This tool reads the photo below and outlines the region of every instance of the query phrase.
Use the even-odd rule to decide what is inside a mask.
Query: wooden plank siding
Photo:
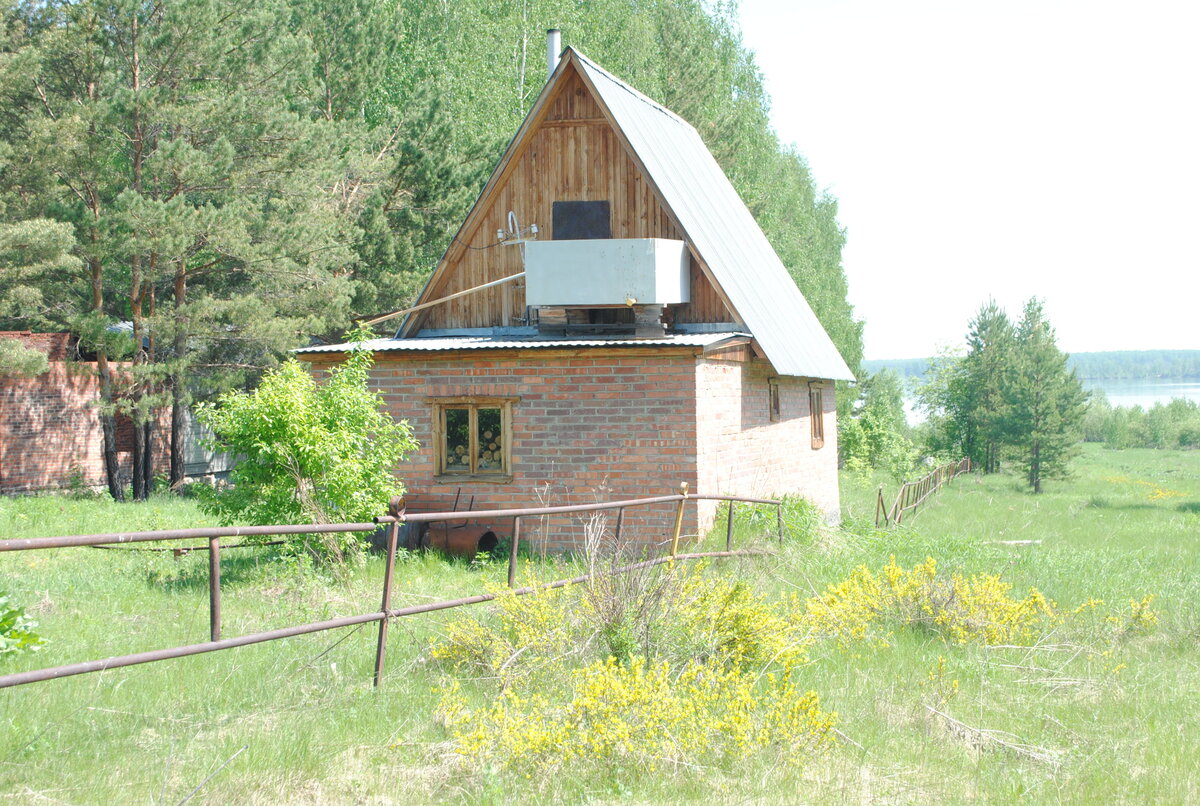
[[[554,201],[610,201],[613,238],[664,238],[682,240],[683,236],[660,201],[658,193],[630,157],[622,141],[572,64],[540,107],[531,112],[531,128],[511,149],[471,214],[422,297],[432,300],[523,271],[521,246],[496,244],[496,230],[508,229],[508,212],[513,210],[521,227],[537,224],[540,239],[551,239],[551,209]],[[508,291],[500,287],[465,296],[425,311],[404,329],[410,334],[421,328],[470,328],[503,326],[525,316],[524,282],[518,280]],[[675,322],[736,322],[694,255],[691,260],[691,303],[672,306]]]

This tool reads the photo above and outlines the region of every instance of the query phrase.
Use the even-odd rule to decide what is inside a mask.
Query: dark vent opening
[[[587,310],[589,324],[604,325],[627,325],[632,327],[635,321],[633,308],[629,307],[623,308],[596,308]]]
[[[557,201],[552,203],[552,240],[612,239],[610,205],[609,201]]]

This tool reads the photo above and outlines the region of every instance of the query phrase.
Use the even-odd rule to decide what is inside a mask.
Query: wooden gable
[[[504,156],[417,302],[436,299],[522,272],[521,246],[496,244],[496,230],[507,230],[510,210],[523,228],[536,223],[540,239],[552,239],[552,203],[564,201],[609,201],[613,238],[662,238],[684,240],[682,232],[652,182],[647,181],[624,137],[619,133],[578,70],[570,50]],[[445,302],[410,317],[401,328],[400,336],[410,336],[425,328],[482,328],[518,324],[525,313],[524,284],[519,280]],[[691,259],[691,302],[672,307],[676,323],[733,323],[738,321],[693,251]]]

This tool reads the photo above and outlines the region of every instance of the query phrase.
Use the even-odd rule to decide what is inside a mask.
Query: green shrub
[[[33,630],[37,623],[26,615],[23,609],[11,604],[7,593],[0,589],[0,657],[27,651],[37,651],[46,641]]]
[[[1147,411],[1140,406],[1128,407],[1112,407],[1103,396],[1091,400],[1084,419],[1084,435],[1086,440],[1104,443],[1113,448],[1142,448],[1171,449],[1200,447],[1200,403],[1180,398],[1173,399],[1166,404],[1159,403]]]
[[[395,421],[383,410],[381,396],[368,388],[368,374],[373,361],[371,352],[358,348],[320,384],[296,359],[267,374],[254,392],[229,392],[212,405],[200,406],[199,419],[215,434],[211,448],[240,457],[230,476],[230,486],[197,489],[203,511],[218,516],[222,523],[285,524],[364,522],[385,513],[390,497],[404,493],[403,483],[394,475],[398,464],[417,446],[407,421]],[[364,547],[363,534],[296,537],[291,545],[324,560],[340,560]],[[362,341],[370,334],[359,332],[347,336]]]

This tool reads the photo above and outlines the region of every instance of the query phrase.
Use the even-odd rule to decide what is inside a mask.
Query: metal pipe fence
[[[365,523],[200,528],[0,540],[0,552],[27,551],[90,546],[106,546],[155,541],[207,539],[207,549],[209,553],[209,641],[9,674],[0,676],[0,689],[14,686],[227,649],[372,622],[379,622],[374,677],[376,687],[381,683],[385,662],[389,619],[491,601],[499,594],[489,593],[395,609],[390,606],[400,524],[460,520],[465,512],[405,513],[403,499],[394,498],[387,514]],[[321,534],[374,531],[382,525],[388,526],[385,572],[380,610],[228,638],[221,638],[221,587],[220,562],[221,538],[255,536]],[[626,509],[675,502],[678,506],[669,554],[616,568],[604,575],[620,574],[677,560],[763,555],[769,551],[731,548],[735,503],[776,506],[779,545],[783,543],[782,501],[734,496],[689,494],[685,483],[680,494],[584,505],[470,511],[471,518],[488,520],[513,519],[513,534],[508,561],[508,584],[515,596],[533,593],[538,587],[514,587],[521,535],[520,522],[524,517],[617,510],[614,543],[619,544]],[[725,551],[678,553],[678,545],[685,503],[704,499],[729,502]],[[594,575],[586,574],[545,584],[542,588],[557,588],[589,581]]]
[[[964,459],[938,467],[917,481],[907,482],[902,485],[890,509],[888,508],[884,499],[882,486],[878,489],[875,516],[875,524],[877,528],[901,523],[906,512],[913,512],[933,494],[956,477],[971,470],[970,459]]]

